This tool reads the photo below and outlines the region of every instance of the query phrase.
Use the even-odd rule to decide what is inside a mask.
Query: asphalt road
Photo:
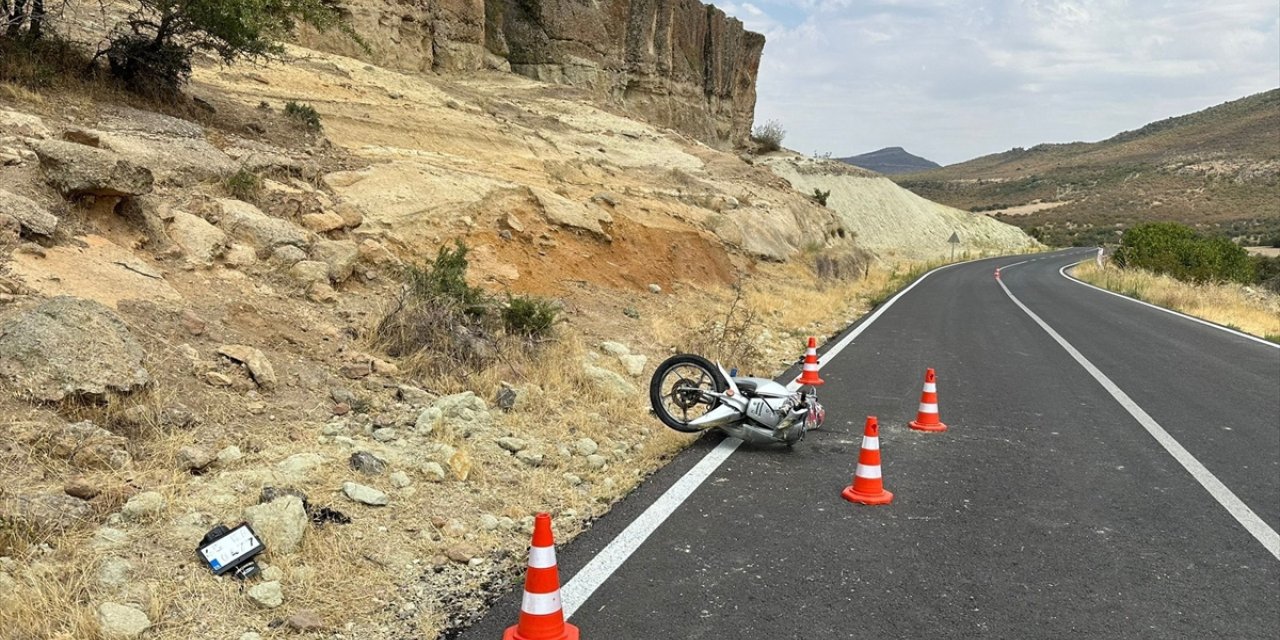
[[[991,638],[1272,638],[1280,626],[1280,561],[1235,515],[1072,355],[1013,301],[992,277],[998,264],[1007,289],[1093,365],[1260,521],[1262,531],[1280,528],[1280,350],[1070,282],[1057,270],[1092,253],[1070,251],[1034,257],[1009,257],[959,265],[934,273],[902,297],[821,370],[828,426],[793,448],[741,446],[717,468],[571,616],[585,639]],[[716,444],[710,436],[676,459],[558,555],[565,583]],[[853,506],[839,497],[855,467],[864,418],[879,416],[885,486],[896,494],[892,506]],[[910,431],[926,366],[937,369],[941,416],[951,429],[939,435]],[[461,638],[494,640],[517,618],[518,588]]]

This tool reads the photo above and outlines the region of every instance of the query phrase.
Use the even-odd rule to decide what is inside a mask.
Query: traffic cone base
[[[947,430],[947,425],[940,422],[936,422],[933,424],[927,424],[916,421],[912,421],[908,423],[910,428],[916,430],[930,432],[941,432]]]
[[[811,336],[808,340],[808,344],[803,363],[801,376],[795,380],[799,385],[818,386],[825,384],[818,374],[819,368],[818,359],[816,351],[816,338]]]
[[[531,636],[521,636],[518,631],[517,627],[508,628],[504,634],[503,640],[579,640],[580,636],[579,629],[573,625],[564,622],[564,630],[559,635],[549,636],[540,636],[535,638]]]
[[[849,486],[842,491],[842,497],[849,502],[868,505],[880,505],[891,504],[893,497],[893,493],[882,489],[879,493],[863,494],[856,491],[855,487]]]

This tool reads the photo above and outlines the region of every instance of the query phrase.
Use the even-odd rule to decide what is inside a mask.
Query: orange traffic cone
[[[994,276],[996,280],[1000,280],[1001,278],[1001,271],[999,267],[997,267],[994,272]]]
[[[851,485],[842,492],[842,497],[851,502],[869,505],[884,505],[892,502],[893,494],[884,489],[882,477],[877,418],[868,415],[858,463]]]
[[[503,640],[579,640],[579,630],[574,626],[566,623],[564,619],[550,514],[542,513],[536,515],[519,624],[506,629]]]
[[[916,420],[909,423],[910,428],[917,430],[933,432],[941,432],[946,430],[947,426],[941,422],[939,417],[935,370],[929,367],[926,372],[921,399],[918,410],[918,416]]]
[[[808,344],[802,370],[802,375],[795,381],[802,385],[818,386],[824,384],[824,380],[820,378],[818,372],[819,368],[816,350],[816,338],[811,336],[808,340]]]

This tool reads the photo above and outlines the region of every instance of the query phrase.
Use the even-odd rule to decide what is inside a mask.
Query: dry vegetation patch
[[[1280,296],[1260,288],[1231,283],[1192,284],[1139,269],[1124,269],[1108,265],[1101,269],[1089,261],[1075,268],[1071,273],[1077,278],[1108,290],[1207,320],[1280,343]]]

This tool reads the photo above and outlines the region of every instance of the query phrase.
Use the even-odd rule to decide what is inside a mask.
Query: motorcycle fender
[[[742,416],[740,410],[726,405],[722,405],[713,409],[706,414],[689,422],[689,426],[701,428],[708,428],[720,426],[731,423],[740,421]]]

